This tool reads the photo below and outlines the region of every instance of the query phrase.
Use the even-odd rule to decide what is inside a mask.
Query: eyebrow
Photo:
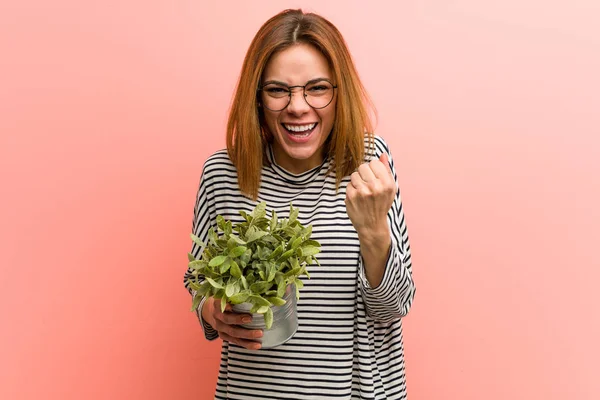
[[[270,84],[277,84],[288,87],[293,86],[298,86],[296,85],[290,85],[284,82],[275,80],[268,80],[270,81],[266,81],[261,85],[264,86]],[[307,81],[305,85],[306,85],[317,82],[323,80],[329,81],[330,83],[330,78],[320,77],[319,78],[315,78],[308,81]]]

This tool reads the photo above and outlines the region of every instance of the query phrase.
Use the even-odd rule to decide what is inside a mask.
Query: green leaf
[[[218,257],[214,257],[209,263],[209,266],[213,267],[215,266],[219,266],[224,263],[227,258],[227,256],[216,256]]]
[[[321,251],[320,250],[318,247],[309,245],[309,246],[302,247],[302,256],[306,257],[307,256],[312,256],[317,254]]]
[[[213,287],[212,286],[207,280],[200,285],[200,289],[198,290],[198,294],[205,296],[211,291]]]
[[[218,214],[216,219],[218,228],[224,231],[225,229],[225,220],[223,216],[219,215]]]
[[[277,296],[279,297],[283,297],[285,294],[287,285],[285,280],[281,280],[278,284],[277,291]]]
[[[292,268],[296,268],[300,267],[300,264],[297,257],[291,257],[289,260],[289,262]]]
[[[306,239],[310,238],[310,237],[312,234],[312,225],[309,225],[309,226],[303,229],[300,235]],[[311,241],[314,242],[316,246],[317,245],[319,246],[321,245],[317,242],[315,241]]]
[[[297,276],[301,274],[303,269],[302,267],[297,267],[290,270],[284,274],[284,278],[288,278]]]
[[[248,230],[246,234],[246,242],[249,243],[253,242],[261,238],[267,234],[267,232],[259,230],[259,229],[253,226],[248,229]]]
[[[206,279],[210,284],[213,287],[217,289],[223,289],[223,285],[222,285],[219,283],[218,283],[212,279],[208,277],[206,277]]]
[[[278,297],[267,297],[266,299],[272,304],[276,306],[282,306],[282,305],[286,304],[286,300],[282,299]]]
[[[279,240],[276,239],[276,238],[269,234],[267,234],[261,238],[261,240],[269,245],[268,248],[270,249],[278,244],[279,244]]]
[[[266,306],[260,306],[257,310],[256,312],[260,314],[265,314],[269,309],[270,311],[270,306]]]
[[[299,279],[295,279],[294,283],[295,283],[296,286],[300,289],[302,289],[304,286],[304,282]]]
[[[239,257],[245,253],[247,249],[247,247],[243,246],[239,246],[234,248],[229,252],[229,256],[234,258]]]
[[[209,239],[209,243],[216,247],[218,246],[216,241],[218,238],[213,228],[211,227],[209,230],[208,235]]]
[[[247,291],[243,291],[236,294],[232,295],[229,299],[232,304],[241,304],[247,301],[247,300],[250,295],[251,294]]]
[[[264,217],[266,214],[266,202],[260,202],[255,208],[252,213],[252,216],[256,219]]]
[[[190,262],[198,260],[190,253],[188,253],[188,261]]]
[[[277,225],[277,215],[275,211],[273,210],[272,212],[272,216],[270,224],[270,232],[272,232],[276,229]]]
[[[291,249],[281,255],[277,261],[278,262],[282,262],[286,260],[291,257],[294,253],[295,251]]]
[[[275,281],[278,285],[284,278],[284,277],[283,273],[282,273],[278,271],[275,276]]]
[[[207,265],[206,261],[200,260],[194,260],[196,261],[191,261],[188,265],[189,268],[192,269],[199,269],[206,266]]]
[[[226,306],[227,306],[227,302],[226,297],[222,297],[221,300],[221,311],[222,313],[225,312]]]
[[[282,254],[283,250],[282,246],[280,245],[266,258],[270,260],[277,258]]]
[[[251,291],[256,294],[261,294],[269,290],[272,285],[272,283],[268,282],[256,282],[251,285],[250,288]]]
[[[192,233],[191,232],[190,236],[193,242],[195,242],[200,248],[204,248],[206,246],[197,236]]]
[[[238,278],[242,278],[242,273],[238,265],[235,261],[232,261],[231,263],[231,267],[230,272],[233,277]]]
[[[300,237],[297,237],[292,243],[291,249],[292,248],[294,250],[298,248],[303,241],[304,240]]]
[[[249,287],[246,277],[243,274],[241,277],[242,286],[244,289],[248,289]]]
[[[220,273],[223,274],[228,271],[231,265],[231,260],[228,256],[225,261],[220,265]]]
[[[230,238],[231,239],[235,241],[238,245],[242,245],[242,246],[246,244],[246,242],[237,236],[233,235],[231,235]]]
[[[229,239],[227,241],[227,248],[229,251],[230,252],[235,248],[237,243],[236,242],[233,238],[229,237]]]
[[[200,303],[203,297],[204,296],[196,295],[193,300],[192,305],[190,311],[194,312],[197,310]]]
[[[290,202],[290,213],[289,222],[291,223],[295,222],[299,214],[299,208],[294,208],[292,204]]]
[[[228,284],[225,289],[225,294],[228,298],[234,295],[235,293],[235,288],[233,284]]]
[[[273,312],[271,308],[269,307],[265,313],[264,317],[266,329],[268,330],[271,329],[273,322]]]
[[[269,263],[267,267],[268,275],[266,281],[268,282],[272,282],[274,279],[277,272],[277,270],[273,264],[271,263]]]
[[[271,304],[269,301],[264,298],[260,296],[252,295],[250,295],[248,299],[248,301],[254,304],[261,306],[270,306]]]

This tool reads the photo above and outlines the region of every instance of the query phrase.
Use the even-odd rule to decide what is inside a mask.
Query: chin
[[[285,149],[288,156],[289,156],[294,159],[299,160],[307,160],[313,158],[316,153],[318,149],[316,148],[312,148],[312,146],[308,149],[299,149],[289,148],[287,145]]]

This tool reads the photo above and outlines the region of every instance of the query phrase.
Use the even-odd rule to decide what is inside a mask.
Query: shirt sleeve
[[[358,281],[368,316],[379,322],[389,322],[407,316],[412,304],[416,290],[412,275],[412,267],[410,246],[400,192],[398,188],[392,207],[388,214],[388,222],[391,234],[391,246],[388,255],[382,280],[377,287],[372,288],[367,279],[362,255],[359,259]],[[397,177],[390,151],[383,139],[377,139],[375,150],[377,159],[385,151],[388,155],[391,170],[396,181]]]
[[[208,193],[207,189],[208,183],[208,179],[206,176],[206,164],[205,164],[198,188],[196,198],[194,209],[194,213],[192,221],[192,231],[202,242],[207,243],[208,239],[208,231],[212,224],[213,219],[209,208]],[[201,325],[206,339],[210,341],[218,338],[218,334],[216,330],[202,318],[201,311],[207,297],[203,297],[195,311],[195,313]],[[196,291],[191,288],[189,284],[189,279],[192,278],[192,271],[189,267],[184,274],[184,285],[190,294],[192,302],[196,295]],[[196,259],[200,259],[203,249],[194,242],[190,252]],[[199,283],[204,282],[204,276],[198,276]]]

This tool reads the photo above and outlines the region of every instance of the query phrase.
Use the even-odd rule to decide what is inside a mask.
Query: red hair
[[[364,160],[365,146],[365,135],[369,140],[369,145],[373,144],[373,128],[369,113],[376,111],[360,80],[349,51],[341,34],[333,24],[324,18],[314,13],[305,13],[300,10],[286,10],[271,18],[260,28],[251,43],[244,60],[228,118],[226,142],[228,154],[237,170],[239,187],[242,193],[256,201],[261,177],[261,170],[266,160],[265,154],[268,144],[274,140],[263,120],[262,111],[258,106],[257,92],[264,69],[273,55],[278,52],[300,43],[312,45],[323,54],[328,61],[333,74],[334,84],[338,86],[334,126],[326,142],[325,154],[332,159],[330,172],[335,171],[337,190],[342,179],[354,172]]]

